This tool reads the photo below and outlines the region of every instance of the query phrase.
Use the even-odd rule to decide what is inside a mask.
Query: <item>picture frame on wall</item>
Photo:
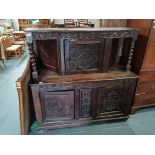
[[[64,24],[74,24],[74,19],[64,19]]]

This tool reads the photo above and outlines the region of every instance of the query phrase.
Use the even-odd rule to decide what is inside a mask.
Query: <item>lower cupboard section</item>
[[[36,117],[39,127],[48,128],[62,127],[78,125],[87,124],[104,121],[115,120],[124,118],[128,118],[130,112],[137,79],[135,78],[131,78],[129,79],[109,80],[99,81],[85,82],[59,83],[49,84],[51,83],[41,84],[32,84],[31,86],[33,99],[35,110]]]

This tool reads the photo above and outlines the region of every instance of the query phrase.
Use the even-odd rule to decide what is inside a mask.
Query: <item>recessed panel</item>
[[[45,92],[43,96],[44,100],[44,105],[45,119],[46,121],[59,120],[69,120],[74,118],[74,92],[72,91],[65,91],[61,92]]]

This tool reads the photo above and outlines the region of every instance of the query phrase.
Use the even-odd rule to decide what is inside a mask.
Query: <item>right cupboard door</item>
[[[129,86],[121,84],[116,84],[118,85],[110,85],[107,87],[102,88],[98,88],[97,99],[96,116],[96,118],[101,118],[117,117],[117,116],[119,117],[127,114],[129,110],[128,108],[130,107],[131,99],[132,98],[131,95],[129,99],[128,95],[129,91]]]

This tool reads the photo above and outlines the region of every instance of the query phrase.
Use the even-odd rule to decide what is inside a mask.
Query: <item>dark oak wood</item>
[[[40,114],[39,118],[43,118],[41,123],[39,123],[39,126],[43,127],[48,125],[48,123],[52,123],[62,125],[62,127],[64,123],[71,123],[76,121],[79,122],[83,122],[86,118],[91,122],[93,118],[96,119],[102,119],[103,121],[108,118],[110,119],[113,118],[125,117],[129,115],[130,109],[132,102],[135,86],[137,78],[135,76],[131,78],[112,80],[89,81],[81,82],[83,81],[70,82],[66,83],[66,82],[51,83],[41,84],[37,85],[37,88],[39,85],[39,92],[32,87],[36,87],[36,84],[31,85],[32,88],[36,95],[34,99],[33,97],[34,103],[38,106],[35,108],[36,114]],[[76,108],[75,104],[79,104],[80,108],[79,110],[73,109],[73,107]],[[80,96],[76,92],[80,90]],[[73,95],[77,100],[77,101],[73,100]],[[39,96],[40,93],[40,98]]]
[[[40,95],[41,105],[40,109],[41,109],[43,114],[44,120],[44,122],[62,122],[67,120],[71,120],[74,119],[74,113],[75,109],[74,104],[74,91],[70,91],[72,90],[68,91],[57,91],[53,92],[45,91],[40,91]],[[40,111],[36,111],[37,114]],[[39,110],[39,108],[36,109]]]
[[[46,68],[53,71],[57,72],[59,71],[58,64],[58,53],[57,44],[56,40],[37,40],[36,43],[38,54],[39,60],[41,65]]]
[[[107,38],[105,42],[104,56],[103,60],[104,58],[103,63],[103,70],[108,71],[109,69],[110,58],[112,45],[112,38]]]
[[[91,72],[96,72],[100,71],[101,73],[102,59],[101,54],[103,51],[100,41],[90,41],[82,40],[80,41],[70,41],[66,42],[65,49],[65,54],[66,70],[66,74],[82,73]]]
[[[128,118],[130,111],[136,84],[138,76],[130,71],[132,57],[133,55],[134,43],[138,34],[138,30],[133,28],[110,28],[66,29],[58,29],[55,28],[51,29],[27,29],[26,32],[27,41],[29,46],[31,57],[33,83],[30,85],[31,87],[37,122],[40,129],[62,127],[94,123],[103,121]],[[125,55],[123,50],[124,44],[124,40],[125,38],[133,40],[129,43],[129,47]],[[125,59],[124,64],[119,62],[122,55]]]
[[[38,29],[40,28],[32,29],[25,29],[26,34],[27,42],[28,43],[30,52],[33,69],[33,73],[32,71],[34,81],[38,82],[38,78],[39,66],[42,66],[53,71],[57,71],[60,75],[69,74],[91,72],[107,72],[113,64],[111,62],[116,62],[116,56],[119,50],[115,54],[115,49],[120,49],[120,47],[124,45],[119,43],[114,46],[112,44],[114,40],[125,38],[131,38],[132,40],[130,49],[125,56],[128,61],[124,63],[122,68],[127,69],[125,70],[130,70],[131,64],[132,55],[133,55],[134,42],[137,38],[138,30],[133,28],[115,28],[90,28],[86,29],[80,28],[74,29],[60,28]],[[117,66],[116,68],[120,69]]]

